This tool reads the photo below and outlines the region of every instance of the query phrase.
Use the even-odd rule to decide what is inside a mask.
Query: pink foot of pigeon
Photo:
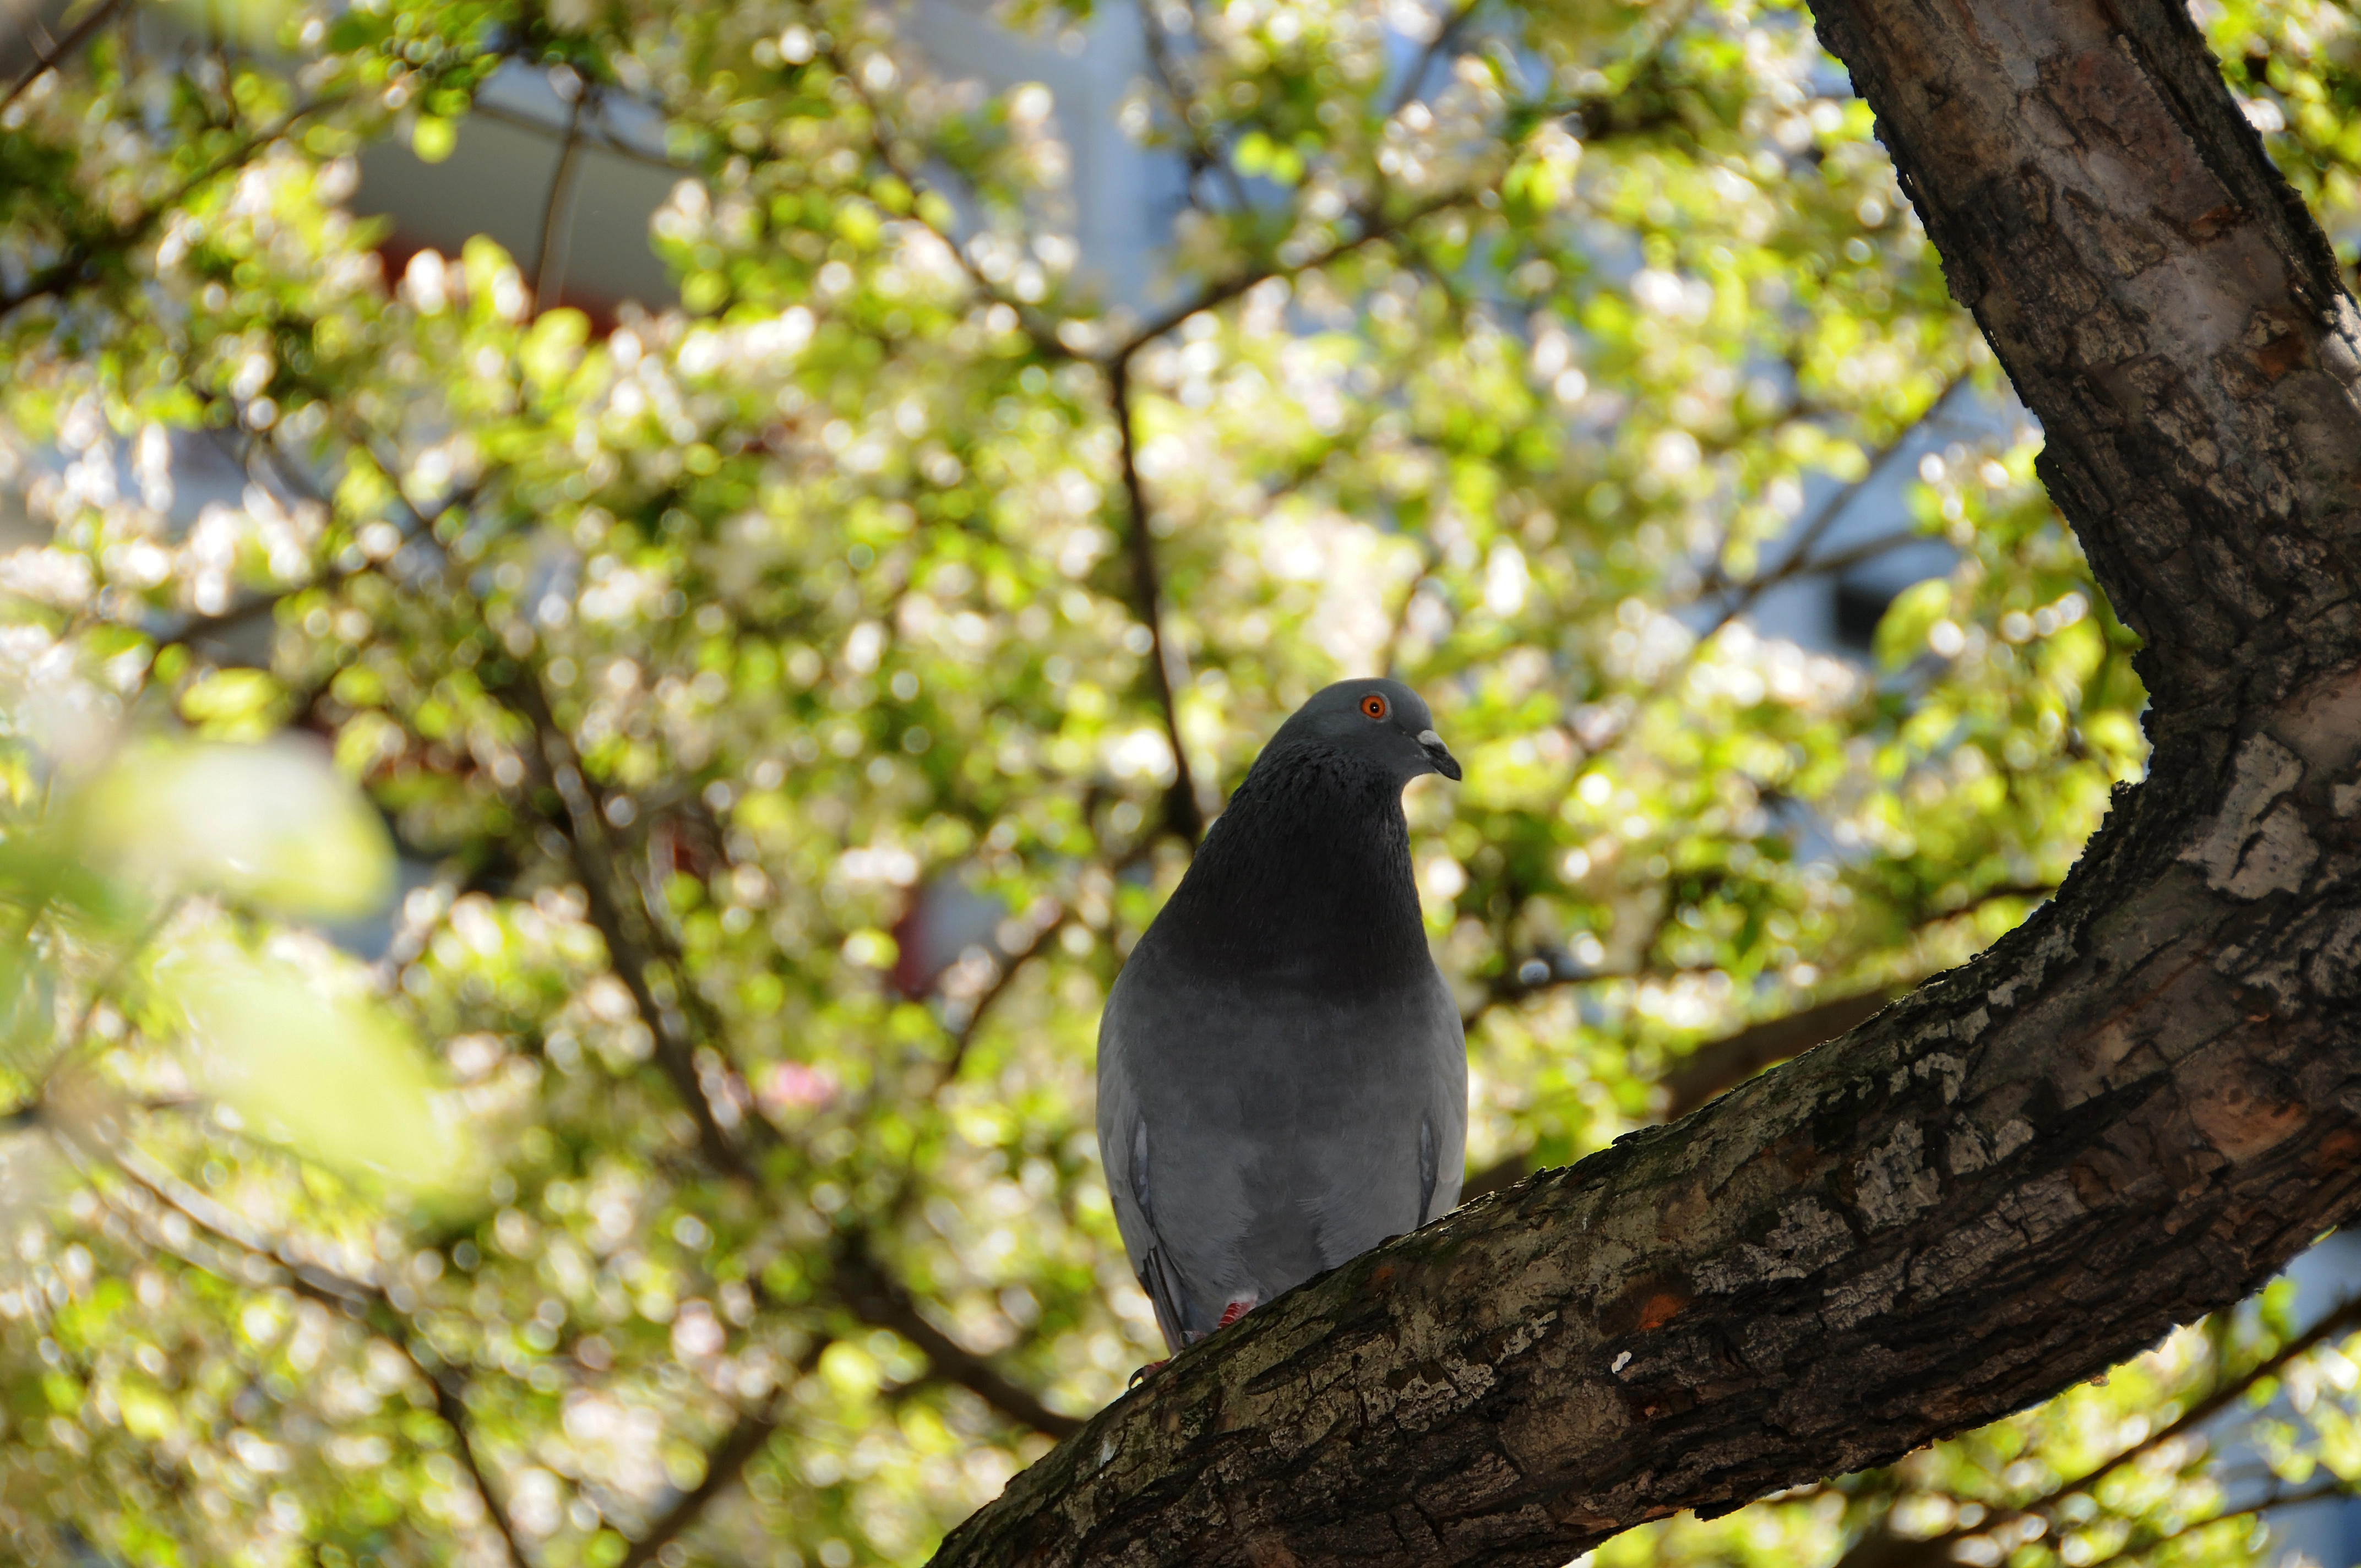
[[[1229,1327],[1258,1304],[1258,1297],[1243,1297],[1232,1300],[1225,1306],[1217,1324],[1217,1329]]]

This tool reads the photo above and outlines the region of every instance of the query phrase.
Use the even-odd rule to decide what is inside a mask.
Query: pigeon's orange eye
[[[1361,709],[1367,718],[1373,720],[1381,720],[1388,717],[1390,708],[1384,695],[1373,692],[1364,696],[1360,704]]]

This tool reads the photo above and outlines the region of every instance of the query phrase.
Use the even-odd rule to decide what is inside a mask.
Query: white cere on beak
[[[1436,731],[1431,728],[1419,733],[1416,739],[1420,746],[1427,748],[1439,748],[1444,744]]]

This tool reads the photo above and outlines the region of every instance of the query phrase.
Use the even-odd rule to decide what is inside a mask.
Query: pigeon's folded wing
[[[1109,1193],[1120,1232],[1137,1278],[1148,1297],[1167,1346],[1176,1352],[1202,1331],[1170,1250],[1156,1231],[1149,1131],[1135,1091],[1113,1008],[1102,1022],[1099,1066],[1098,1131]]]

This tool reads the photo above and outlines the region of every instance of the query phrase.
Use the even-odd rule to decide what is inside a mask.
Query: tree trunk
[[[2057,899],[1978,960],[1682,1121],[1488,1198],[1301,1288],[1176,1359],[1022,1476],[944,1544],[938,1564],[1557,1564],[1625,1527],[1687,1508],[1721,1512],[1771,1490],[1878,1463],[2038,1400],[2250,1291],[2324,1229],[2361,1209],[2361,409],[2356,315],[2322,236],[2268,163],[2177,0],[1823,0],[1818,25],[1868,100],[1953,281],[2048,433],[2043,473],[2123,617],[2145,636],[2155,751],[2149,783],[2126,792]]]

